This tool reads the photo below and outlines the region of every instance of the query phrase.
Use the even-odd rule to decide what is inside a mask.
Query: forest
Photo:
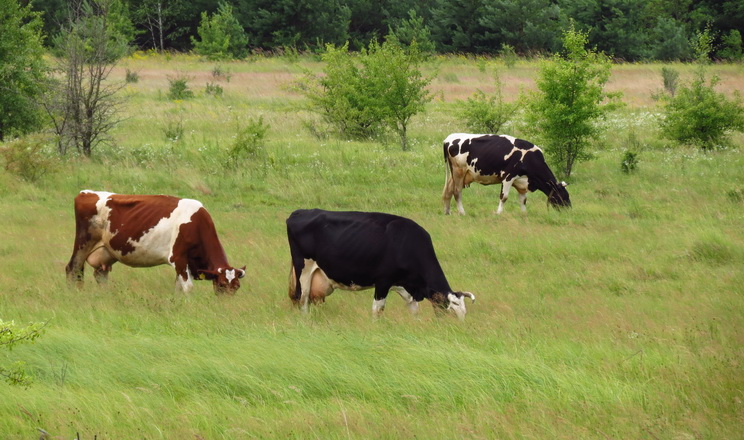
[[[203,13],[214,14],[222,4],[232,6],[235,16],[247,35],[247,46],[255,52],[322,51],[326,44],[341,45],[348,41],[352,50],[363,49],[373,38],[381,38],[392,31],[427,41],[437,53],[499,54],[506,48],[526,57],[559,51],[561,32],[573,21],[577,29],[589,33],[589,44],[617,60],[628,61],[661,60],[689,60],[695,55],[689,40],[698,32],[709,30],[715,37],[713,59],[740,60],[744,27],[744,1],[650,0],[363,0],[229,0],[222,2],[211,0],[121,0],[120,12],[128,22],[127,31],[139,49],[190,51]],[[80,1],[52,0],[32,0],[32,8],[43,13],[44,31],[50,42],[68,20],[71,8]]]

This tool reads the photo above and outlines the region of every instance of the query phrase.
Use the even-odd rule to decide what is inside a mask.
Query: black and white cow
[[[416,312],[420,301],[427,297],[439,310],[450,309],[462,320],[466,316],[465,297],[475,300],[473,293],[452,291],[437,259],[430,236],[427,231],[410,219],[390,214],[370,212],[338,212],[314,209],[294,211],[286,221],[292,264],[289,295],[294,303],[307,312],[309,301],[321,302],[335,289],[356,291],[374,288],[373,315],[377,316],[384,310],[386,298],[391,289],[402,295],[412,313]]]
[[[516,188],[519,194],[522,211],[526,211],[526,203],[527,191],[539,190],[546,194],[551,205],[558,208],[571,206],[565,182],[558,182],[546,162],[541,149],[530,142],[505,135],[477,134],[467,134],[459,133],[449,135],[444,141],[444,159],[446,163],[446,179],[442,196],[446,215],[450,213],[450,201],[454,194],[460,215],[465,213],[462,203],[462,189],[475,182],[485,185],[501,183],[502,186],[497,214],[502,214],[512,184]]]

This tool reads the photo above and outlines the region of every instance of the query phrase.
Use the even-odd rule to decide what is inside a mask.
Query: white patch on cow
[[[193,286],[193,278],[189,270],[187,268],[187,274],[186,278],[182,277],[181,275],[177,275],[176,282],[176,291],[181,291],[185,293],[189,293]]]
[[[229,270],[228,269],[225,273],[226,278],[228,283],[231,283],[234,278],[235,280],[236,276],[236,271],[233,269]],[[221,271],[221,267],[219,270]]]
[[[386,301],[386,297],[382,299],[378,300],[373,300],[372,312],[374,317],[379,317],[384,310]]]
[[[128,242],[135,250],[118,258],[122,263],[132,266],[152,266],[160,264],[170,264],[175,267],[171,260],[173,256],[172,252],[181,225],[191,222],[191,217],[203,206],[199,201],[188,199],[181,199],[176,208],[168,217],[164,217],[153,227],[144,234],[138,241],[134,241],[130,238]]]
[[[536,151],[543,152],[538,146],[534,146],[528,150],[520,149],[515,146],[508,154],[504,156],[504,160],[508,160],[512,155],[516,153],[520,153],[521,157],[520,157],[519,161],[522,162],[527,153]],[[506,137],[513,139],[511,141],[512,145],[514,145],[514,138],[507,136],[501,136]]]
[[[464,320],[466,313],[465,301],[463,297],[458,298],[455,294],[449,293],[447,296],[449,303],[447,309],[453,311],[460,320]]]
[[[403,287],[399,286],[394,286],[390,289],[396,292],[402,297],[406,304],[410,312],[414,315],[418,313],[419,309],[419,304]]]

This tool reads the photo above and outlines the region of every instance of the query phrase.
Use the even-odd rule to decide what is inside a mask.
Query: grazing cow
[[[430,236],[421,226],[409,219],[385,213],[359,212],[336,212],[314,209],[294,211],[287,220],[287,231],[292,263],[290,274],[290,299],[307,312],[309,302],[321,302],[335,289],[358,291],[374,287],[373,315],[378,316],[384,310],[386,298],[391,289],[402,295],[412,313],[416,312],[420,301],[427,297],[439,310],[450,309],[462,320],[466,312],[464,296],[475,300],[473,293],[452,291],[437,259]]]
[[[505,135],[473,134],[460,134],[450,134],[444,141],[444,159],[446,163],[446,179],[442,197],[446,214],[450,214],[450,202],[454,193],[460,215],[465,213],[462,203],[462,189],[475,182],[485,185],[501,183],[502,185],[497,215],[502,213],[512,184],[519,194],[522,211],[526,211],[526,203],[527,191],[539,190],[546,194],[551,205],[558,208],[571,206],[565,182],[558,182],[545,160],[541,149],[530,142]]]
[[[168,263],[176,269],[176,289],[187,293],[193,286],[193,279],[211,279],[216,293],[234,293],[240,286],[239,278],[245,276],[245,267],[237,269],[230,266],[223,248],[218,238],[212,218],[199,201],[162,195],[125,195],[85,190],[75,198],[76,235],[73,252],[66,269],[68,281],[82,285],[85,261],[94,268],[94,276],[99,283],[106,281],[113,264],[118,261],[131,267],[149,267]]]

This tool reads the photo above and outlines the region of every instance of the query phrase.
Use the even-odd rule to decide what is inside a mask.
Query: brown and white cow
[[[176,269],[176,289],[188,293],[193,286],[193,279],[211,279],[216,293],[234,293],[240,286],[239,278],[245,276],[245,267],[238,269],[230,266],[211,217],[201,203],[195,200],[162,195],[127,195],[84,190],[75,199],[76,236],[72,256],[66,267],[68,281],[82,285],[85,262],[94,267],[94,276],[99,283],[106,281],[113,264],[119,262],[131,267],[147,267],[169,264]]]
[[[454,194],[460,215],[465,213],[462,203],[462,189],[469,186],[472,182],[488,185],[501,183],[502,186],[497,214],[502,214],[512,184],[518,190],[522,212],[526,210],[527,191],[541,190],[548,198],[548,203],[557,208],[570,207],[571,205],[565,182],[558,182],[546,162],[541,149],[530,142],[505,135],[455,133],[448,136],[444,141],[444,159],[446,163],[446,179],[442,196],[445,214],[449,214],[451,198]]]

